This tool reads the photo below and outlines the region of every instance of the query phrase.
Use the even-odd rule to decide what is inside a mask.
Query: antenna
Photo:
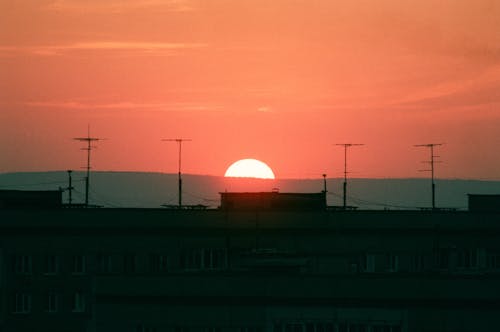
[[[102,138],[91,137],[90,134],[90,126],[88,126],[88,133],[87,137],[82,137],[72,138],[75,140],[80,141],[87,142],[87,147],[80,149],[83,150],[87,150],[87,163],[86,170],[85,189],[85,204],[88,208],[89,202],[89,191],[90,177],[90,173],[91,165],[90,167],[91,154],[91,150],[97,147],[93,146],[92,147],[92,142],[103,140]]]
[[[335,144],[338,146],[343,146],[344,148],[344,174],[343,193],[343,209],[345,210],[347,207],[346,201],[347,191],[347,173],[348,175],[347,168],[347,150],[349,147],[356,146],[363,146],[364,144],[344,143],[342,144]]]
[[[326,178],[327,174],[322,174],[323,180],[323,191],[325,194],[326,196],[327,190],[327,185]]]
[[[67,189],[68,189],[69,196],[68,201],[68,205],[71,206],[72,204],[72,190],[75,188],[72,185],[72,170],[67,170],[68,176],[68,181],[69,181]]]
[[[416,147],[425,147],[430,148],[430,161],[424,161],[424,163],[428,163],[431,165],[431,169],[418,170],[421,172],[431,172],[431,182],[432,202],[432,209],[436,209],[435,202],[435,193],[434,172],[434,164],[436,163],[440,163],[440,161],[435,161],[435,158],[438,158],[439,156],[434,155],[434,147],[443,145],[445,143],[428,143],[430,144],[425,144],[413,145]]]
[[[191,139],[177,138],[173,139],[162,139],[162,141],[164,141],[177,142],[179,146],[178,159],[178,203],[180,209],[182,206],[182,188],[181,167],[181,160],[182,142],[188,141],[192,141]]]

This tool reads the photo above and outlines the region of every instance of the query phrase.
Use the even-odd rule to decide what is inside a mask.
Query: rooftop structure
[[[220,208],[223,210],[262,210],[266,211],[271,210],[286,210],[290,211],[305,210],[316,210],[320,211],[326,209],[326,192],[316,193],[281,193],[277,191],[273,191],[271,192],[221,192],[221,203]]]

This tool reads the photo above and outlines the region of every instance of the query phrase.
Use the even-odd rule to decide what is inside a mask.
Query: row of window
[[[20,314],[27,314],[31,313],[32,309],[32,295],[29,293],[15,293],[13,297],[13,313]],[[57,313],[60,309],[62,305],[62,296],[55,291],[51,291],[45,296],[44,301],[44,310],[49,313]],[[86,308],[86,299],[85,295],[81,292],[75,292],[72,296],[71,304],[70,308],[72,312],[79,313],[85,312]]]
[[[297,322],[293,323],[285,323],[287,324],[280,323],[274,324],[273,332],[277,332],[401,332],[402,330],[401,325],[396,323],[370,322],[362,323],[364,322]]]
[[[492,270],[500,270],[500,254],[487,253],[483,248],[461,250],[446,248],[441,248],[430,254],[400,255],[391,253],[385,254],[372,254],[368,253],[361,256],[359,262],[356,266],[360,272],[398,272],[402,271],[417,272],[421,272],[435,270],[472,271],[485,269]]]
[[[183,251],[181,255],[179,264],[181,269],[186,270],[219,270],[227,268],[227,250],[222,248],[203,248]],[[33,259],[31,255],[13,255],[13,271],[17,274],[22,274],[29,275],[33,274]],[[162,254],[149,254],[149,270],[152,272],[161,272],[171,270],[172,266],[170,256]],[[61,271],[61,260],[63,257],[56,255],[45,255],[43,263],[43,274],[48,275],[58,275]],[[98,273],[112,273],[116,267],[112,264],[117,262],[110,254],[98,254],[95,258],[96,268]],[[83,255],[72,255],[71,262],[70,272],[75,275],[87,273],[87,256]],[[131,254],[126,254],[121,257],[122,271],[128,273],[136,272],[138,263],[137,255]]]
[[[359,272],[398,272],[402,271],[419,272],[434,270],[440,270],[471,271],[481,269],[500,270],[500,253],[487,253],[485,249],[472,249],[462,250],[442,248],[431,254],[400,255],[396,254],[372,254],[368,253],[361,256],[358,262],[352,268]],[[164,272],[179,268],[185,271],[214,270],[222,270],[228,268],[228,259],[227,250],[223,248],[203,248],[182,251],[174,267],[169,254],[149,254],[148,266],[150,272]],[[99,254],[95,256],[96,272],[101,273],[111,273],[118,270],[116,265],[120,265],[120,272],[131,273],[137,272],[138,262],[138,256],[133,254],[127,254],[120,256],[120,262],[110,254]],[[13,271],[18,274],[33,274],[33,260],[31,255],[15,255],[13,259]],[[61,256],[47,254],[44,258],[43,271],[44,275],[55,275],[61,272]],[[70,273],[77,275],[85,274],[87,270],[87,256],[83,255],[71,255]]]
[[[402,328],[400,323],[379,322],[336,322],[332,321],[322,322],[315,321],[313,322],[298,322],[284,323],[280,322],[273,325],[273,332],[401,332]],[[231,328],[230,331],[241,332],[262,332],[266,329],[262,327],[255,326],[253,327],[249,327]],[[225,328],[211,327],[201,329],[196,327],[195,331],[212,332],[223,332],[229,330]],[[136,332],[156,332],[156,328],[145,326],[147,325],[139,324],[136,329]],[[176,327],[173,332],[191,332],[190,327]]]
[[[13,255],[13,271],[18,274],[33,274],[33,260],[31,255]],[[59,262],[59,256],[55,255],[45,255],[44,260],[43,273],[47,275],[54,275],[60,273]],[[72,255],[72,265],[71,272],[74,274],[82,274],[86,273],[86,256],[82,255]]]

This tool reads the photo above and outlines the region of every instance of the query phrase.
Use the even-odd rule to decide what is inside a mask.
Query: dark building
[[[468,194],[468,209],[473,212],[478,211],[483,211],[481,212],[490,211],[500,212],[500,195],[490,194]]]
[[[275,210],[286,210],[290,211],[303,210],[314,210],[318,211],[326,209],[326,196],[324,192],[320,193],[281,193],[277,191],[271,192],[221,192],[221,204],[220,208],[223,210],[258,210],[262,211]]]
[[[258,206],[253,209],[246,205],[241,209],[194,210],[152,209],[62,209],[56,210],[0,209],[0,331],[57,331],[194,332],[375,332],[500,331],[500,212],[441,211],[331,211],[324,209],[276,209]],[[249,194],[228,196],[222,198],[241,199]]]
[[[62,191],[58,190],[44,191],[35,191],[13,190],[0,190],[0,209],[5,208],[18,208],[22,209],[31,208],[60,208],[62,205]]]

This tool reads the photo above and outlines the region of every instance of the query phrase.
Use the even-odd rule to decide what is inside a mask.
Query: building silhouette
[[[335,332],[500,331],[500,214],[498,210],[484,208],[480,195],[472,197],[479,209],[468,211],[433,210],[397,211],[329,210],[324,207],[324,194],[222,193],[221,208],[204,210],[188,209],[66,208],[53,206],[43,208],[7,207],[0,210],[0,332],[21,331],[237,332]]]

